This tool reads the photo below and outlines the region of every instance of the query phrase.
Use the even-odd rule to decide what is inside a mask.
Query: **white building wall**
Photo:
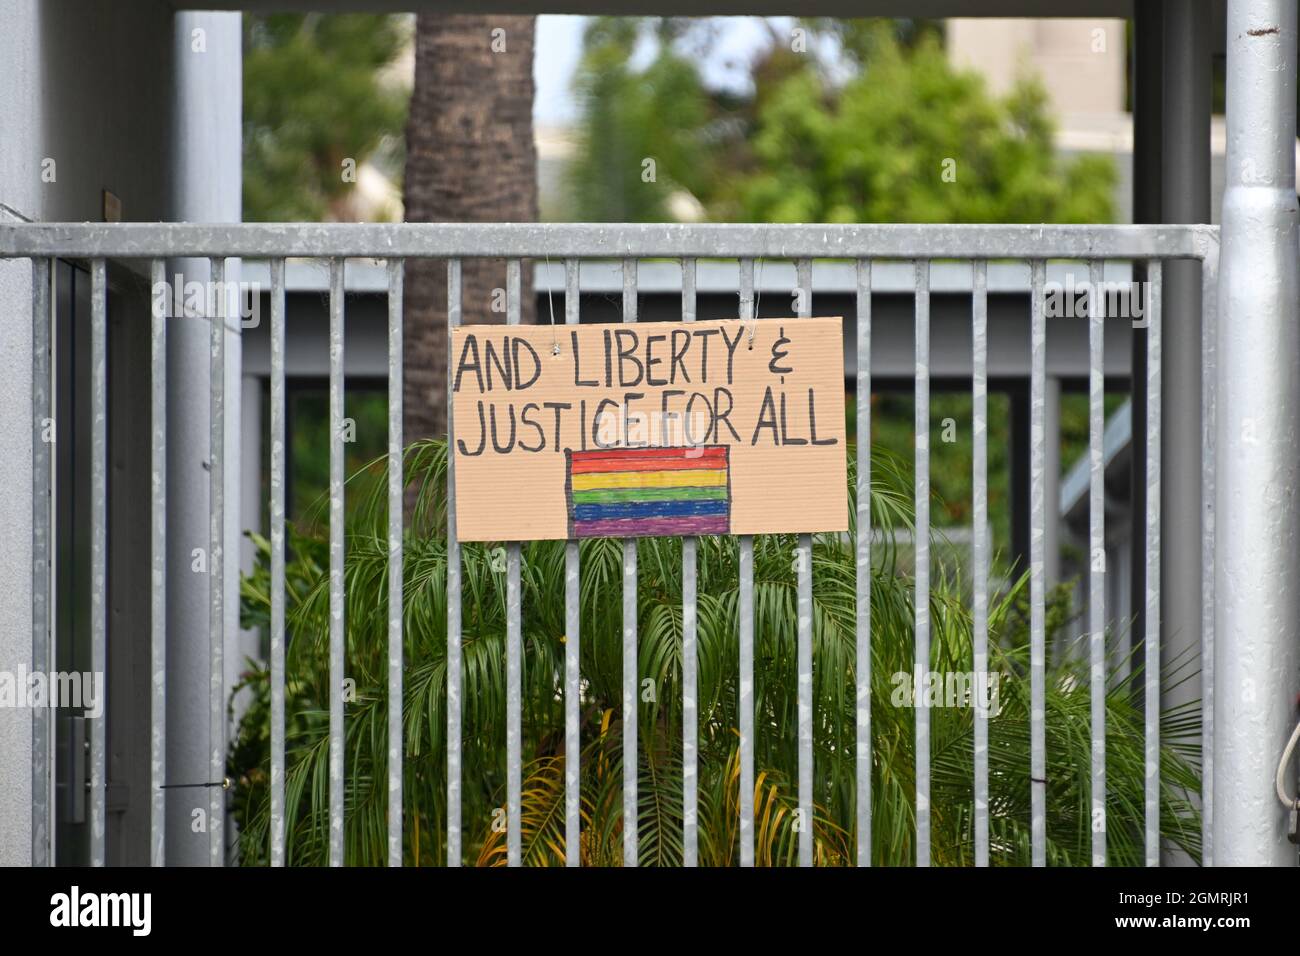
[[[102,191],[108,188],[122,199],[124,218],[145,220],[168,219],[170,200],[172,72],[170,46],[172,10],[163,0],[134,0],[105,5],[66,0],[0,0],[0,221],[50,220],[97,221],[102,219]],[[26,260],[0,262],[0,449],[0,488],[0,527],[5,531],[5,546],[0,549],[0,670],[13,673],[31,666],[31,369],[31,266]],[[0,708],[0,865],[22,865],[31,860],[31,710]]]

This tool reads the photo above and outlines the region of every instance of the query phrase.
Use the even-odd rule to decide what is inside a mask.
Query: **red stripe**
[[[637,459],[648,459],[663,460],[684,459],[694,461],[712,461],[727,458],[727,446],[709,446],[678,447],[664,448],[630,448],[602,449],[590,451],[572,451],[571,455],[573,463],[593,461],[609,461],[624,462]]]
[[[722,470],[726,467],[725,459],[716,457],[708,459],[699,458],[687,459],[641,459],[625,460],[613,459],[573,462],[572,467],[572,474],[636,472],[647,471]]]

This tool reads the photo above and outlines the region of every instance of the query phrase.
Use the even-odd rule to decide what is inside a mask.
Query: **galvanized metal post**
[[[1214,808],[1215,864],[1296,866],[1298,849],[1285,838],[1286,815],[1274,792],[1274,770],[1296,719],[1300,587],[1296,581],[1300,518],[1297,509],[1297,463],[1300,459],[1300,327],[1300,249],[1295,175],[1297,12],[1295,0],[1229,0],[1227,18],[1227,177],[1223,204],[1216,418],[1217,448],[1216,661],[1214,768],[1216,793],[1232,795]]]

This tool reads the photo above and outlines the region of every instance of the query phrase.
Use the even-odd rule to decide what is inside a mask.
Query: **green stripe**
[[[572,495],[575,504],[599,504],[621,502],[699,500],[713,500],[724,499],[728,496],[726,486],[713,486],[711,487],[683,487],[598,489],[574,491]]]

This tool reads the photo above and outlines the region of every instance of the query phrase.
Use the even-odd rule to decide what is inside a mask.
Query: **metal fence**
[[[152,279],[162,282],[166,258],[209,258],[214,282],[223,278],[227,257],[269,260],[271,277],[271,822],[274,866],[285,863],[285,258],[310,257],[330,261],[329,862],[343,864],[344,780],[343,260],[362,257],[388,261],[388,856],[391,865],[402,864],[402,269],[407,258],[448,260],[448,325],[460,324],[463,258],[507,258],[507,321],[521,318],[521,259],[565,260],[565,322],[578,323],[580,260],[622,260],[624,322],[637,321],[637,261],[650,258],[680,259],[683,321],[695,320],[697,259],[738,260],[739,319],[754,319],[754,261],[794,260],[803,317],[811,314],[811,262],[816,258],[857,263],[857,567],[856,749],[857,864],[871,863],[870,474],[872,261],[912,261],[915,268],[915,669],[925,671],[930,657],[929,266],[935,259],[969,260],[972,269],[974,670],[988,669],[987,266],[989,260],[1027,260],[1031,267],[1030,399],[1031,862],[1046,864],[1044,388],[1046,363],[1045,264],[1050,260],[1086,261],[1095,289],[1108,259],[1145,264],[1149,293],[1145,376],[1145,862],[1159,863],[1159,775],[1162,263],[1172,259],[1200,260],[1203,276],[1205,612],[1201,644],[1204,858],[1210,862],[1213,800],[1210,794],[1213,700],[1213,378],[1218,229],[1210,226],[430,225],[0,225],[0,257],[33,260],[33,670],[50,669],[52,561],[51,446],[40,439],[51,408],[50,270],[54,259],[89,259],[92,289],[91,617],[92,666],[102,673],[106,661],[106,259],[152,260]],[[155,314],[152,332],[151,862],[163,864],[166,794],[166,321]],[[221,314],[212,317],[210,431],[210,779],[225,776],[222,556],[225,323]],[[739,821],[740,865],[754,865],[754,662],[753,537],[739,536]],[[451,865],[459,865],[461,851],[461,562],[453,507],[448,509],[447,846]],[[510,866],[521,864],[521,544],[507,546],[507,853]],[[682,616],[684,864],[697,863],[696,539],[683,540]],[[579,554],[577,542],[567,542],[565,664],[566,855],[568,866],[579,865]],[[1105,723],[1106,666],[1104,568],[1092,562],[1087,617],[1090,648],[1093,864],[1105,864]],[[797,591],[798,807],[812,819],[813,762],[811,535],[800,535]],[[1099,294],[1089,304],[1090,554],[1104,550],[1103,305]],[[624,754],[636,754],[637,553],[634,540],[623,543]],[[49,863],[50,711],[37,712],[33,773],[35,862]],[[974,837],[977,865],[989,864],[988,715],[976,709],[974,746]],[[916,864],[929,865],[930,847],[929,712],[918,707],[916,722]],[[105,836],[105,716],[94,721],[90,740],[91,861],[103,865]],[[210,863],[224,863],[220,789],[211,792]],[[624,820],[636,820],[636,760],[624,760]],[[624,865],[637,864],[637,826],[624,826]],[[814,862],[811,826],[800,831],[799,863]]]

